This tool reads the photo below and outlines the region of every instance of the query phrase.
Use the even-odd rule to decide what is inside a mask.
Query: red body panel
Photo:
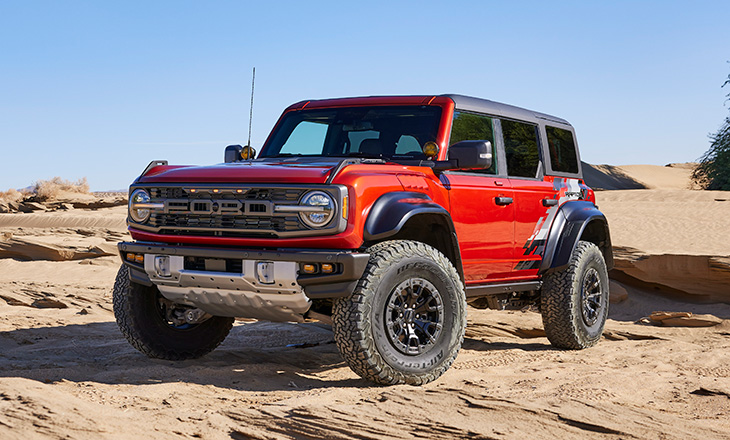
[[[149,173],[139,179],[139,183],[226,183],[287,183],[291,184],[308,183],[323,184],[333,167],[333,163],[321,164],[307,164],[287,163],[283,161],[278,163],[248,162],[198,167],[180,167],[163,170],[154,174]],[[162,167],[154,167],[153,171]]]

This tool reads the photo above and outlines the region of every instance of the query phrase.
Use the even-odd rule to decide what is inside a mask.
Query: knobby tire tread
[[[340,352],[352,370],[361,377],[383,385],[403,384],[420,385],[433,381],[442,375],[453,363],[463,342],[466,319],[466,305],[464,291],[458,273],[450,261],[439,251],[421,242],[401,240],[378,243],[369,248],[370,257],[369,262],[351,297],[339,299],[334,303],[332,320],[335,340]],[[371,302],[367,299],[373,297],[387,267],[398,259],[410,257],[414,255],[423,256],[430,259],[444,270],[454,282],[461,297],[461,312],[458,316],[460,331],[458,343],[453,351],[445,356],[445,360],[435,369],[427,373],[404,373],[396,370],[383,359],[375,346],[375,341],[371,331]]]
[[[572,292],[580,266],[586,258],[592,258],[598,254],[603,262],[601,252],[595,244],[585,241],[579,241],[573,253],[566,269],[545,275],[541,295],[541,311],[544,328],[547,336],[552,345],[560,348],[577,350],[587,348],[596,344],[600,338],[600,334],[595,338],[589,338],[577,327],[582,319],[580,307],[575,301],[580,301],[580,295]],[[608,307],[608,292],[606,291],[604,307]],[[607,315],[607,309],[602,318],[604,323]],[[605,262],[602,270],[606,271]]]
[[[207,324],[205,328],[210,333],[204,342],[185,349],[173,348],[159,335],[150,334],[138,321],[145,318],[140,307],[142,301],[134,295],[154,295],[154,292],[144,290],[156,288],[138,285],[130,282],[129,269],[123,265],[118,272],[113,289],[113,309],[116,321],[122,334],[134,348],[151,358],[170,360],[182,360],[199,358],[210,352],[223,342],[230,331],[234,322],[234,318],[218,317],[213,317],[199,325]]]

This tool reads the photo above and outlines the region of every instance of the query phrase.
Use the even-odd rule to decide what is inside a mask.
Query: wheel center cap
[[[408,323],[412,323],[414,319],[414,315],[415,313],[413,309],[406,309],[404,312],[404,320]]]

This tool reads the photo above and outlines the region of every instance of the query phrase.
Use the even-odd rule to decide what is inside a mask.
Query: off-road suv
[[[118,244],[123,262],[114,287],[114,310],[120,329],[133,346],[150,357],[178,360],[200,357],[217,347],[230,331],[235,316],[277,321],[302,321],[311,312],[331,313],[335,342],[348,365],[360,376],[382,384],[424,384],[442,375],[455,360],[465,334],[467,304],[498,309],[538,306],[549,341],[558,348],[579,349],[594,345],[601,336],[608,309],[608,270],[613,262],[608,223],[594,203],[594,192],[584,184],[573,126],[563,119],[487,100],[456,95],[349,98],[298,102],[285,110],[257,156],[252,147],[228,146],[223,164],[205,167],[173,166],[164,161],[154,161],[130,187],[128,226],[134,241]]]

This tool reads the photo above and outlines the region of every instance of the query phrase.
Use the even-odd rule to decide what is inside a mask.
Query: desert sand
[[[120,260],[113,254],[115,242],[128,238],[124,224],[125,208],[77,209],[0,215],[0,439],[149,439],[158,438],[247,439],[402,439],[415,438],[462,439],[730,439],[730,194],[689,191],[686,168],[641,166],[614,167],[598,166],[593,169],[615,191],[596,191],[598,203],[609,219],[617,259],[611,288],[613,299],[604,337],[596,347],[581,351],[554,350],[544,336],[539,313],[532,310],[502,312],[470,308],[465,344],[454,366],[438,380],[425,386],[375,386],[352,373],[338,354],[329,325],[316,321],[299,324],[238,321],[222,346],[202,359],[182,362],[152,360],[133,349],[119,333],[111,308],[111,288]],[[650,314],[659,311],[692,313],[672,318]]]

